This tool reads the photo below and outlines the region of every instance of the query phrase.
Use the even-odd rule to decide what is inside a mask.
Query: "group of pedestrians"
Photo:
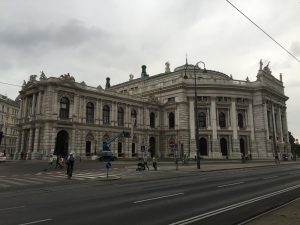
[[[71,179],[74,167],[75,158],[73,154],[74,153],[70,153],[67,157],[52,155],[50,155],[49,160],[49,166],[52,167],[54,160],[55,162],[55,169],[60,168],[58,169],[63,169],[65,164],[66,164],[67,168],[67,173],[68,179]]]
[[[137,165],[137,169],[135,170],[139,171],[146,170],[146,168],[149,170],[148,160],[147,159],[143,159],[141,158],[139,163]],[[157,171],[157,164],[158,166],[157,160],[154,156],[152,159],[152,165],[155,171]]]

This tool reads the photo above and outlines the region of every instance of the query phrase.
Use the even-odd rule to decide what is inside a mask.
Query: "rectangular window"
[[[168,102],[175,102],[175,97],[170,97],[169,99],[168,97]]]

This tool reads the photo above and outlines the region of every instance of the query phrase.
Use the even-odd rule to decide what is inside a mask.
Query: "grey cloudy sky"
[[[0,82],[22,85],[23,80],[27,80],[30,74],[39,74],[42,69],[48,77],[69,73],[75,77],[76,81],[82,81],[91,86],[105,85],[105,78],[110,75],[112,85],[128,80],[130,72],[136,77],[140,76],[141,65],[147,65],[147,72],[151,75],[163,72],[166,60],[170,62],[172,70],[176,67],[184,64],[187,53],[189,62],[193,64],[200,60],[205,62],[208,69],[220,71],[228,74],[232,74],[234,79],[246,80],[247,75],[252,82],[256,79],[260,58],[264,63],[271,62],[270,67],[275,77],[279,78],[279,73],[283,74],[286,95],[290,97],[288,104],[288,113],[289,129],[296,137],[300,138],[300,125],[298,117],[298,103],[296,99],[300,99],[300,63],[295,60],[240,14],[229,4],[224,0],[89,0],[81,1],[77,0],[0,0]],[[235,5],[296,56],[300,59],[300,0],[230,0]],[[0,93],[14,99],[18,95],[19,87],[0,84]]]

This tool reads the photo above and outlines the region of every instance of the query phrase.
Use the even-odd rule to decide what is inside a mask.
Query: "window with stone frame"
[[[244,127],[244,119],[242,113],[238,113],[238,127],[241,129],[245,128]]]
[[[174,129],[175,127],[175,114],[172,112],[170,112],[169,115],[169,129]]]
[[[66,97],[62,97],[60,101],[60,110],[59,115],[61,119],[68,119],[69,117],[69,99]]]
[[[118,126],[124,126],[124,111],[122,107],[119,107],[118,110],[117,121],[118,119]]]
[[[131,112],[131,118],[133,122],[134,120],[134,124],[133,124],[135,128],[137,125],[137,113],[135,109],[132,109]]]
[[[155,128],[155,114],[156,113],[152,112],[150,114],[150,126],[151,128]]]
[[[199,128],[206,128],[206,114],[204,112],[200,112],[199,114],[198,112],[198,122]]]
[[[226,128],[226,116],[224,112],[220,112],[219,115],[219,124],[220,128]]]
[[[108,105],[104,105],[103,108],[103,124],[110,124],[110,109]]]
[[[88,102],[86,106],[86,122],[89,123],[93,123],[94,121],[94,104],[90,102]]]

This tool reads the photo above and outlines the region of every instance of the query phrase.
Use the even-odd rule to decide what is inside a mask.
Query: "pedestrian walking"
[[[155,157],[153,157],[152,164],[155,171],[157,171],[157,161]]]
[[[148,169],[149,172],[149,168],[148,164],[147,159],[144,159],[144,167]]]
[[[50,155],[49,160],[49,167],[52,167],[54,158],[53,159],[53,155]]]
[[[66,162],[67,166],[67,171],[68,179],[71,179],[73,171],[75,159],[73,155],[73,153],[70,153],[68,157],[67,158]]]

